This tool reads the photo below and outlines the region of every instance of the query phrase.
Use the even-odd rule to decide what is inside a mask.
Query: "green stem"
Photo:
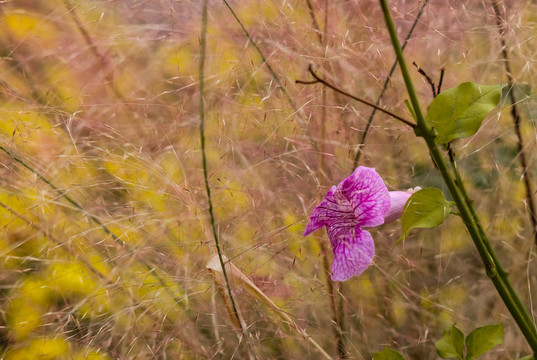
[[[476,247],[485,266],[487,274],[493,283],[501,298],[516,322],[534,353],[537,353],[537,331],[534,323],[511,284],[506,273],[501,266],[480,222],[472,202],[467,193],[462,182],[454,180],[448,169],[444,158],[437,145],[435,131],[428,125],[422,112],[419,103],[402,51],[386,0],[379,0],[384,16],[387,28],[394,48],[417,121],[417,125],[415,129],[416,135],[424,138],[430,153],[445,182],[458,209],[461,217]]]
[[[229,278],[226,269],[219,240],[213,208],[211,190],[208,179],[208,171],[205,142],[205,104],[204,100],[205,92],[205,69],[206,47],[207,19],[207,4],[208,0],[203,0],[202,5],[201,33],[200,42],[199,80],[199,109],[200,125],[199,129],[200,137],[202,160],[203,171],[205,186],[208,202],[209,210],[208,208],[213,235],[215,245],[222,272],[233,311],[238,323],[247,348],[248,355],[250,359],[255,359],[250,344],[247,332],[243,326],[241,320],[231,288]]]

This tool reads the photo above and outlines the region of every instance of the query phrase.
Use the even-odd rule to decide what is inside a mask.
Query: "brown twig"
[[[75,24],[89,48],[91,52],[100,63],[100,67],[104,69],[104,75],[106,82],[116,97],[121,101],[127,103],[124,96],[115,84],[113,74],[114,70],[114,66],[110,59],[103,54],[101,52],[91,36],[78,16],[75,5],[70,2],[70,0],[64,0],[64,4]]]
[[[307,127],[306,122],[302,115],[301,116],[300,110],[294,103],[284,84],[274,70],[268,61],[268,59],[263,52],[255,40],[251,35],[242,22],[227,0],[222,0],[225,5],[228,9],[239,25],[250,43],[258,53],[266,67],[279,87],[281,91],[285,98],[297,117],[299,123],[314,149],[317,151],[318,145],[315,139]]]
[[[440,94],[445,72],[445,68],[443,66],[440,70],[440,76],[438,85],[436,94]]]
[[[312,5],[311,0],[306,0],[313,26],[318,37],[319,43],[323,45],[323,36],[316,18],[314,10]]]
[[[505,29],[500,7],[500,1],[493,0],[492,5],[495,13],[496,23],[499,30],[500,40],[506,73],[507,80],[507,84],[509,91],[509,96],[511,103],[511,115],[513,119],[515,133],[517,137],[518,153],[520,164],[522,168],[522,176],[526,190],[526,201],[529,215],[532,226],[532,231],[535,244],[537,244],[537,214],[533,197],[532,183],[530,177],[522,135],[520,127],[521,119],[514,92],[514,82],[510,68],[510,64],[508,55],[506,42],[504,38]]]
[[[434,98],[437,96],[436,87],[433,80],[429,77],[427,73],[415,62],[413,62],[413,64],[417,69],[417,70],[426,80],[431,87],[432,93]]]
[[[376,109],[372,109],[366,125],[361,137],[360,141],[358,145],[353,164],[353,169],[357,167],[361,157],[362,153],[362,147],[365,143],[366,138],[377,110]],[[425,8],[428,4],[429,0],[425,0],[418,13],[402,45],[402,49],[404,50],[416,27],[423,13]],[[384,96],[390,82],[393,74],[398,63],[396,59],[392,65],[385,80],[381,91],[376,101],[376,105],[379,105]]]
[[[382,108],[376,105],[371,102],[351,94],[339,88],[318,76],[314,71],[311,64],[307,67],[310,73],[315,80],[313,81],[308,81],[296,80],[296,83],[308,85],[313,84],[320,83],[343,95],[351,98],[357,101],[374,108],[379,111],[382,112],[407,125],[414,129],[417,125],[410,121],[399,116],[392,112]]]

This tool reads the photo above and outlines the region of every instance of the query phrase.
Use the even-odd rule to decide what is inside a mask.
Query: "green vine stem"
[[[383,12],[386,25],[401,71],[414,112],[416,116],[417,125],[414,130],[417,136],[424,138],[432,158],[440,172],[459,211],[461,217],[474,243],[485,266],[487,275],[493,283],[502,300],[513,317],[522,332],[533,352],[537,354],[537,331],[531,317],[521,301],[509,280],[508,275],[501,266],[495,253],[492,248],[480,222],[472,201],[469,197],[463,183],[455,180],[449,171],[445,160],[436,142],[436,132],[428,125],[422,112],[419,103],[402,51],[388,5],[386,0],[379,0]]]

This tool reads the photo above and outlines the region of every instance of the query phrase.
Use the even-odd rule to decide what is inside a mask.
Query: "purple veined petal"
[[[364,272],[370,265],[374,256],[374,243],[370,233],[357,226],[353,228],[348,228],[328,227],[328,234],[333,248],[334,256],[331,279],[334,281],[345,281],[354,276],[357,276]]]
[[[387,213],[385,214],[384,223],[388,223],[396,220],[401,217],[403,211],[406,203],[410,196],[417,191],[422,189],[420,187],[416,187],[416,188],[405,191],[390,191],[389,194],[391,202],[390,207]]]
[[[332,186],[332,187],[325,197],[317,206],[312,213],[309,221],[304,232],[304,237],[325,226],[329,227],[336,224],[340,227],[353,227],[357,225],[352,206],[348,200],[342,199],[340,195],[337,197],[337,190],[336,186]]]
[[[389,223],[396,220],[401,217],[403,210],[407,200],[413,194],[403,191],[390,191],[389,193],[391,201],[390,208],[385,215],[384,223]]]
[[[338,185],[335,197],[341,196],[349,200],[354,209],[354,213],[358,224],[363,227],[372,227],[380,225],[384,223],[385,213],[390,209],[390,198],[388,190],[382,179],[373,168],[359,166],[352,174]]]

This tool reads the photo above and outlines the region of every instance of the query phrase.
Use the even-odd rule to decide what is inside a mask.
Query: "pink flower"
[[[374,227],[393,221],[400,217],[406,202],[412,193],[399,191],[389,192],[381,178],[373,168],[358,167],[352,174],[337,185],[332,187],[325,197],[313,211],[304,233],[304,237],[325,226],[329,237],[334,254],[331,279],[335,281],[345,281],[353,276],[357,276],[367,269],[371,263],[374,255],[374,243],[370,233],[362,228]]]

